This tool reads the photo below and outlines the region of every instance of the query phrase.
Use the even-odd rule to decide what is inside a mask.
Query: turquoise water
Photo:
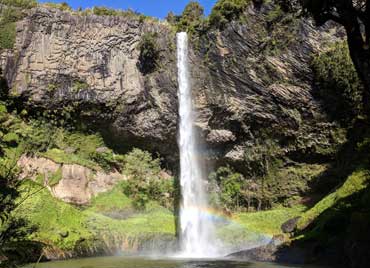
[[[308,268],[307,266],[285,266],[277,264],[261,263],[254,263],[241,261],[227,260],[191,260],[169,259],[161,259],[145,257],[103,257],[99,258],[91,258],[62,261],[37,264],[36,266],[32,265],[26,266],[26,268],[99,268],[282,268],[286,267],[297,268]],[[311,266],[309,268],[315,268]]]

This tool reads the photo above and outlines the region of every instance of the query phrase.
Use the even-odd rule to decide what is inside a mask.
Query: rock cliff
[[[177,112],[177,83],[175,30],[167,22],[145,19],[136,16],[116,17],[88,15],[84,16],[48,8],[39,7],[31,10],[28,16],[17,24],[17,38],[14,50],[1,52],[1,65],[13,95],[21,97],[32,110],[51,111],[59,115],[68,115],[82,120],[91,127],[101,131],[109,143],[120,149],[135,146],[162,153],[172,164],[177,162],[176,143],[178,119]],[[193,82],[194,102],[198,111],[197,126],[206,146],[204,151],[208,159],[219,165],[230,164],[246,174],[253,175],[253,164],[263,162],[266,155],[283,159],[284,165],[295,165],[299,163],[325,163],[331,160],[332,154],[343,141],[343,136],[337,124],[329,121],[314,94],[313,77],[310,67],[311,58],[332,43],[343,38],[343,32],[332,24],[318,29],[308,20],[297,19],[292,16],[277,16],[276,6],[270,3],[255,8],[252,3],[239,21],[230,22],[223,30],[211,29],[204,34],[192,35],[190,57]],[[138,45],[143,34],[157,32],[157,40],[160,51],[158,66],[154,72],[144,74],[140,72]]]

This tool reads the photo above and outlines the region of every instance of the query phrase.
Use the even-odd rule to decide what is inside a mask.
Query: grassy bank
[[[53,197],[49,191],[39,184],[29,181],[25,181],[22,186],[22,195],[21,200],[26,198],[24,202],[18,207],[14,214],[15,217],[24,218],[28,220],[30,226],[34,226],[38,229],[29,237],[33,240],[39,241],[63,251],[73,251],[83,243],[84,246],[94,248],[98,244],[103,244],[108,247],[140,247],[140,242],[157,237],[175,237],[175,225],[173,213],[153,202],[148,204],[145,210],[141,211],[136,211],[132,205],[132,201],[116,188],[110,192],[99,195],[93,201],[90,206],[81,208],[65,203]],[[128,244],[124,245],[125,241],[135,241],[135,244]],[[113,211],[118,213],[113,215]]]

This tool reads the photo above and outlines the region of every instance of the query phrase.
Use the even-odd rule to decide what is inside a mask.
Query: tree
[[[204,8],[197,2],[191,1],[184,9],[184,10],[179,21],[178,26],[179,30],[184,31],[192,32],[199,28],[201,24],[204,17]]]
[[[222,28],[230,21],[239,18],[248,5],[250,1],[248,0],[219,0],[215,5],[211,13],[209,18],[211,27],[212,26]]]
[[[171,10],[167,15],[165,19],[168,23],[173,24],[174,24],[178,23],[181,17],[182,16],[176,16]]]
[[[364,109],[368,116],[370,113],[370,0],[301,0],[304,11],[312,15],[318,25],[322,25],[328,21],[335,21],[345,27],[351,57],[357,72],[364,85],[363,96]]]
[[[197,2],[191,1],[185,8],[182,14],[182,19],[185,19],[189,21],[195,21],[199,20],[203,17],[204,13],[204,8]]]

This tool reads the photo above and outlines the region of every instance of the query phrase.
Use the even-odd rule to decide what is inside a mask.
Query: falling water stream
[[[188,38],[186,33],[182,32],[177,34],[178,79],[179,85],[178,95],[179,99],[179,114],[180,118],[179,137],[180,161],[180,179],[182,198],[180,209],[180,237],[181,255],[184,257],[196,258],[209,257],[213,257],[217,255],[217,248],[213,223],[206,212],[208,205],[201,166],[198,159],[197,142],[196,135],[194,129],[194,111],[192,107],[192,102],[191,81],[189,72],[188,55]]]

